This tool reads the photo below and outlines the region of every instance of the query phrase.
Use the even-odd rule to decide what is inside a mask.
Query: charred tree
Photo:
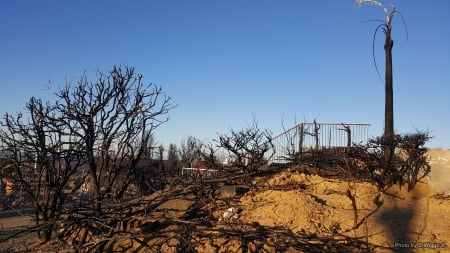
[[[3,171],[6,177],[20,187],[25,196],[15,196],[18,198],[22,197],[33,206],[36,225],[40,226],[39,235],[43,240],[49,240],[55,228],[55,221],[59,219],[63,212],[63,207],[67,201],[75,200],[73,194],[81,187],[81,183],[75,184],[69,187],[69,182],[74,181],[79,168],[85,163],[84,151],[78,148],[80,143],[70,140],[71,131],[56,119],[64,116],[49,103],[45,104],[39,99],[32,97],[26,105],[25,111],[29,116],[28,120],[24,119],[24,115],[20,113],[16,115],[6,114],[1,123],[0,136],[1,150],[3,155],[2,159],[9,164],[9,168]]]
[[[93,196],[92,205],[98,213],[102,211],[102,202],[107,196],[117,200],[121,198],[131,183],[135,182],[141,159],[148,150],[148,144],[151,139],[153,130],[168,120],[167,114],[174,106],[170,97],[166,96],[160,87],[153,84],[143,84],[143,76],[135,73],[133,68],[114,67],[108,74],[97,72],[96,82],[88,82],[87,77],[83,76],[75,87],[68,85],[56,94],[59,99],[57,108],[64,116],[60,123],[73,130],[75,138],[80,139],[87,157],[89,179],[92,186]]]
[[[271,133],[267,130],[260,130],[256,122],[253,122],[253,124],[247,128],[237,131],[231,129],[229,135],[225,134],[221,134],[216,142],[218,143],[218,147],[223,148],[236,158],[235,162],[235,166],[247,172],[255,171],[267,164],[267,160],[265,156],[273,147]]]
[[[356,0],[357,4],[360,5],[365,3],[374,5],[382,9],[385,15],[386,21],[378,20],[381,24],[377,26],[374,35],[374,40],[378,30],[382,29],[385,35],[384,49],[385,53],[385,113],[383,141],[384,143],[384,154],[386,166],[392,166],[392,162],[394,157],[395,148],[394,117],[393,78],[392,51],[394,43],[392,36],[392,22],[394,17],[398,12],[395,8],[395,6],[391,4],[392,8],[389,12],[378,0]],[[374,62],[379,76],[377,64],[374,56]],[[374,44],[373,46],[373,56],[374,54]]]
[[[181,165],[184,167],[192,167],[193,163],[201,160],[204,152],[203,151],[204,148],[202,142],[192,136],[190,136],[185,139],[182,140],[181,145],[180,155],[181,157]]]

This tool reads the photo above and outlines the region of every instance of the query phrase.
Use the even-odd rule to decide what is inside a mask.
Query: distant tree
[[[162,144],[158,146],[158,168],[161,172],[165,170],[164,157],[164,150],[165,152],[164,144],[163,146]]]
[[[208,143],[204,145],[204,151],[202,154],[202,159],[207,167],[213,169],[217,169],[217,168],[221,162],[220,162],[218,157],[217,157],[219,149],[220,148],[216,145],[212,143]]]
[[[147,133],[151,136],[147,137],[145,134],[143,140],[138,140],[138,141],[135,145],[136,147],[143,146],[143,151],[142,158],[145,158],[149,160],[149,161],[153,159],[154,157],[154,153],[157,145],[154,137],[152,133]],[[146,141],[146,143],[141,143],[144,141]]]
[[[163,146],[162,144],[158,146],[158,158],[161,163],[164,159],[164,150],[165,152],[164,144]]]
[[[371,4],[382,9],[385,15],[386,21],[380,20],[375,20],[381,23],[376,29],[374,35],[374,39],[379,29],[382,29],[385,34],[385,41],[384,45],[385,55],[385,122],[383,140],[385,144],[384,154],[386,163],[390,165],[394,156],[395,148],[394,141],[395,137],[394,132],[393,90],[393,81],[392,58],[392,50],[394,43],[391,35],[392,29],[392,22],[395,16],[398,12],[395,8],[395,6],[391,4],[392,9],[390,11],[377,0],[355,0],[358,6],[362,4]],[[375,60],[375,67],[378,69]]]
[[[159,176],[159,168],[160,164],[154,160],[157,154],[157,144],[153,135],[153,134],[149,133],[150,137],[143,140],[139,140],[135,145],[136,148],[142,145],[144,149],[143,153],[139,162],[136,170],[137,176],[135,179],[140,194],[147,194],[153,191],[155,188],[151,183],[152,179]]]
[[[167,151],[168,155],[167,156],[167,161],[166,168],[169,174],[173,174],[176,173],[180,166],[179,163],[180,163],[179,159],[177,146],[175,144],[171,143]]]
[[[181,145],[181,151],[180,149],[181,155],[181,165],[184,167],[191,167],[193,162],[201,160],[203,152],[203,145],[201,141],[192,136],[190,136],[185,139],[182,140]]]

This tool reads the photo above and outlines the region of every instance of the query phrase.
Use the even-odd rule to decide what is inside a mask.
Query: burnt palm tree
[[[384,51],[385,49],[385,80],[384,78],[385,86],[385,122],[383,139],[385,143],[385,158],[387,163],[390,164],[392,160],[395,151],[394,136],[394,132],[393,89],[393,80],[392,57],[392,50],[394,43],[391,35],[392,29],[392,22],[394,17],[398,12],[395,8],[395,6],[391,4],[391,10],[389,10],[376,0],[355,0],[358,6],[362,4],[371,4],[382,9],[385,16],[385,20],[373,20],[381,23],[375,29],[373,43],[375,40],[375,36],[380,29],[384,32],[385,36]],[[381,80],[374,54],[374,42],[373,44],[373,56],[376,69]]]

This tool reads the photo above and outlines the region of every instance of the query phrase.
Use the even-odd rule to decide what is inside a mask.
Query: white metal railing
[[[181,173],[182,176],[190,179],[205,178],[211,178],[215,177],[219,175],[219,170],[211,169],[190,168],[189,168],[182,168]]]

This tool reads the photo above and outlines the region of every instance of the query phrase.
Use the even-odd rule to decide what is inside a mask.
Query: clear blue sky
[[[383,12],[373,6],[365,5],[358,8],[353,0],[341,1],[331,0],[275,1],[260,0],[238,1],[174,1],[0,1],[0,113],[21,111],[30,96],[54,99],[46,88],[49,81],[53,87],[64,85],[66,80],[76,80],[85,70],[91,75],[97,70],[106,72],[114,65],[122,64],[136,67],[136,71],[144,75],[144,81],[159,84],[179,106],[170,113],[170,121],[156,131],[156,139],[166,145],[171,142],[178,145],[184,137],[193,136],[205,141],[215,139],[218,133],[227,133],[229,128],[240,129],[247,126],[255,118],[261,128],[267,128],[275,135],[283,131],[282,120],[287,128],[304,121],[339,123],[371,123],[370,136],[382,135],[384,115],[384,88],[375,71],[372,56],[372,38],[377,22],[362,22],[371,19],[384,19]],[[409,34],[408,42],[400,16],[395,17],[393,35],[395,43],[393,47],[395,115],[395,130],[400,133],[429,129],[434,137],[428,146],[450,148],[450,0],[434,0],[430,1],[392,1],[403,15]],[[382,77],[384,68],[383,33],[376,39],[376,54]]]

